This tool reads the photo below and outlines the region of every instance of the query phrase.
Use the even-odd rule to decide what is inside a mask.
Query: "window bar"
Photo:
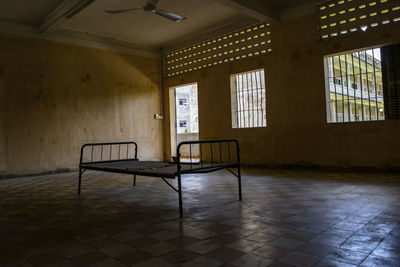
[[[245,127],[245,123],[244,108],[244,100],[243,83],[243,79],[242,75],[239,75],[240,79],[239,89],[241,92],[240,99],[242,103],[240,111],[241,112],[242,120],[241,128],[244,127]]]
[[[353,88],[354,96],[355,113],[355,121],[359,120],[357,118],[357,103],[356,92],[357,88]],[[355,71],[354,60],[354,56],[352,52],[351,55],[352,63],[353,75],[353,85],[354,83],[355,87],[357,87],[355,79]]]
[[[252,72],[247,74],[251,75],[250,76],[250,82],[248,78],[248,87],[250,83],[251,93],[251,101],[252,99],[251,104],[252,108],[251,112],[252,116],[250,117],[252,117],[253,127],[257,127],[255,125],[255,119],[254,110],[255,112],[254,105],[254,96],[252,77]],[[248,92],[250,92],[249,90]]]
[[[251,126],[255,127],[255,123],[254,118],[255,120],[254,111],[254,99],[253,92],[252,77],[252,73],[247,73],[249,74],[247,75],[251,77],[250,78],[248,77],[248,91],[249,95],[251,92],[251,115],[250,113],[251,120],[253,125]]]
[[[118,161],[120,158],[120,150],[121,144],[119,144],[118,157]]]
[[[240,121],[239,108],[238,104],[240,103],[238,90],[238,79],[236,75],[235,78],[235,85],[236,101],[236,125],[239,129],[240,125]]]
[[[242,91],[243,107],[244,123],[243,127],[247,127],[249,121],[248,118],[248,113],[246,116],[246,112],[248,108],[248,104],[246,100],[247,96],[245,88],[245,78],[244,74],[241,74],[242,80]]]
[[[368,73],[368,56],[366,50],[364,51],[365,57],[366,73],[367,90],[368,94],[368,98],[369,114],[369,120],[371,120],[371,105],[370,92],[369,88]]]
[[[129,144],[127,144],[127,154],[126,152],[127,156],[126,154],[126,159],[128,159],[128,154],[129,148]]]
[[[379,120],[378,102],[378,94],[376,78],[376,72],[375,61],[375,57],[374,50],[376,49],[372,49],[373,66],[373,73],[374,77],[373,78],[374,82],[374,86],[375,90],[374,89],[375,95],[375,99],[376,115],[376,119]]]
[[[332,57],[332,69],[333,81],[335,93],[335,112],[336,118],[335,122],[338,122],[338,115],[337,98],[337,90],[336,81],[335,64],[335,57]],[[330,94],[330,91],[329,92]]]
[[[242,116],[241,112],[242,110],[241,105],[242,107],[241,103],[240,88],[240,77],[238,76],[236,76],[237,84],[236,90],[238,98],[238,109],[239,123],[238,127],[240,128],[243,122],[242,121]]]
[[[265,100],[264,103],[263,102],[265,112],[267,111],[266,104],[266,98],[267,100],[266,91],[266,84],[264,79],[265,73],[264,75],[264,71],[260,72],[262,73],[262,79],[263,77],[262,84],[262,90],[264,97]],[[266,123],[267,117],[265,114],[265,120],[264,122],[263,120],[263,125],[266,126]],[[265,125],[264,123],[265,122]]]
[[[260,117],[258,113],[259,113],[258,103],[259,105],[258,98],[258,91],[257,76],[257,72],[254,72],[254,80],[256,84],[256,88],[257,104],[257,126],[260,126]]]
[[[261,122],[264,127],[263,121],[264,122],[263,106],[263,103],[262,103],[261,103],[261,115],[262,122]],[[259,75],[260,89],[261,89],[262,89],[262,83],[261,76],[261,71],[259,71],[258,74],[259,74],[258,77]],[[263,99],[263,93],[262,93],[263,91],[261,90],[261,101],[262,102],[262,101]]]
[[[344,77],[342,72],[342,68],[341,57],[340,55],[338,56],[339,62],[339,67],[341,83],[342,93],[342,113],[343,115],[342,122],[345,122],[345,105],[344,98],[345,100],[344,89],[344,81],[343,83]]]
[[[244,85],[243,74],[240,75],[241,79],[241,89],[242,93],[241,97],[243,106],[241,111],[243,116],[243,126],[241,127],[246,127],[246,123],[245,108],[245,100]]]
[[[250,129],[251,125],[250,110],[250,101],[249,90],[248,77],[248,73],[245,74],[246,78],[246,82],[247,96],[247,108],[248,126]]]
[[[359,51],[358,54],[359,65],[360,81],[360,85],[361,101],[361,105],[362,117],[362,121],[364,121],[364,116],[365,118],[364,112],[365,114],[364,109],[364,101],[363,96],[364,98],[363,94],[364,86],[362,76],[361,60],[360,56],[361,58],[361,55]]]
[[[236,76],[237,80],[237,87],[236,89],[238,93],[238,99],[239,103],[238,110],[238,114],[240,118],[240,123],[239,127],[242,127],[243,122],[242,117],[242,109],[241,92],[240,88],[241,84],[241,81],[239,76]]]
[[[258,127],[261,126],[259,122],[259,94],[257,80],[257,72],[254,73],[254,78],[256,94],[256,107],[257,117],[256,122],[257,120],[257,125]]]
[[[112,158],[112,145],[110,145],[110,161]]]
[[[263,73],[264,72],[260,71],[258,73],[259,84],[260,96],[260,106],[261,122],[264,127],[264,105],[263,107],[265,100],[265,96],[263,91],[262,78]]]
[[[345,54],[345,61],[346,77],[346,82],[347,94],[348,110],[348,118],[350,123],[351,121],[351,109],[349,95],[349,87],[350,89],[349,81],[349,71],[348,69],[349,67],[347,59],[348,54]]]

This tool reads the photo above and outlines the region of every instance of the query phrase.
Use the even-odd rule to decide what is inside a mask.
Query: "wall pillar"
[[[5,119],[6,113],[5,115],[6,95],[5,90],[2,79],[2,70],[0,66],[0,173],[4,173],[6,170],[6,150],[6,146],[5,123]]]

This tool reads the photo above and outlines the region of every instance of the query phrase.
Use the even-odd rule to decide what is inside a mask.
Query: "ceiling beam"
[[[121,40],[118,40],[114,38],[91,35],[86,33],[82,33],[64,29],[61,28],[54,32],[47,34],[42,34],[38,27],[35,25],[21,21],[0,17],[0,39],[5,35],[22,36],[32,38],[37,38],[45,40],[51,40],[63,43],[67,43],[80,46],[89,47],[110,51],[130,54],[154,58],[158,58],[160,53],[159,49],[145,47]]]
[[[213,0],[226,6],[236,10],[241,13],[254,18],[260,21],[274,23],[280,23],[280,13],[278,9],[272,6],[267,4],[265,0]]]
[[[62,23],[64,20],[72,18],[74,16],[90,5],[96,0],[65,0],[60,4],[47,15],[42,21],[39,26],[40,29],[43,34],[54,32]]]
[[[122,52],[127,52],[133,54],[146,56],[151,57],[157,57],[160,53],[159,48],[152,48],[112,37],[101,36],[84,32],[80,32],[61,28],[56,31],[52,34],[45,36],[50,40],[53,36],[57,40],[61,39],[65,41],[67,40],[73,43],[78,44],[82,44],[91,47],[108,50],[118,50]]]

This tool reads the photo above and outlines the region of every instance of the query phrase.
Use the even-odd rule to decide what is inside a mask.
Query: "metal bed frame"
[[[179,207],[180,217],[183,217],[182,188],[182,183],[181,178],[183,174],[198,173],[207,173],[223,169],[226,169],[238,178],[238,185],[239,201],[242,201],[241,175],[240,166],[240,150],[238,141],[233,139],[226,139],[224,140],[213,140],[187,141],[179,143],[176,150],[176,161],[171,162],[140,161],[137,157],[137,145],[134,141],[124,142],[98,143],[91,143],[85,144],[81,147],[79,169],[78,194],[81,193],[82,174],[87,170],[94,170],[108,172],[128,174],[133,174],[133,186],[136,186],[136,176],[159,177],[170,187],[179,194]],[[189,157],[189,162],[182,162],[182,151],[184,147],[188,147]],[[199,162],[193,162],[194,153],[193,146],[198,146]],[[178,181],[178,186],[177,188],[165,179],[175,179],[176,177]],[[231,155],[231,150],[233,150],[234,155]],[[237,169],[236,173],[231,169]]]

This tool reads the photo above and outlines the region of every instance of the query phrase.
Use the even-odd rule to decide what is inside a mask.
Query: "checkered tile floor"
[[[236,178],[226,171],[197,175],[185,175],[183,180],[184,219],[179,218],[177,194],[159,178],[138,177],[136,187],[132,187],[132,176],[88,171],[83,176],[82,195],[76,195],[77,173],[0,180],[0,266],[196,266],[400,266],[400,175],[378,174],[358,174],[295,170],[244,169],[243,178],[243,202],[238,202]]]

